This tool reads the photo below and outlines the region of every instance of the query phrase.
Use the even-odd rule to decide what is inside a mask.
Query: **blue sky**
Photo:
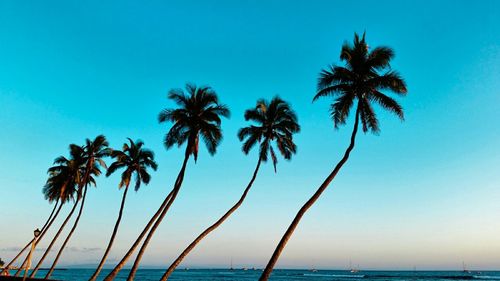
[[[51,208],[42,198],[41,189],[46,179],[46,170],[57,156],[67,154],[68,143],[83,143],[85,138],[105,134],[113,147],[120,147],[127,137],[142,139],[155,153],[160,166],[150,185],[129,196],[121,229],[109,259],[111,263],[123,254],[170,189],[182,161],[181,149],[164,150],[162,139],[169,127],[156,123],[158,111],[173,104],[166,99],[167,91],[190,82],[212,86],[232,111],[232,118],[223,122],[224,138],[216,156],[211,158],[203,147],[198,163],[190,163],[181,193],[155,236],[143,261],[146,266],[166,266],[207,225],[220,216],[239,196],[251,176],[258,155],[254,152],[244,157],[235,133],[245,123],[242,115],[258,98],[279,95],[296,109],[303,131],[297,136],[298,154],[289,162],[280,159],[277,175],[269,164],[263,167],[243,207],[226,223],[198,246],[182,265],[187,266],[227,266],[232,256],[236,266],[264,266],[294,214],[334,167],[347,145],[352,123],[335,131],[328,115],[328,99],[312,103],[318,71],[330,64],[338,62],[341,43],[366,30],[369,46],[389,45],[397,51],[392,66],[407,80],[409,95],[399,99],[407,114],[405,123],[377,108],[382,130],[378,136],[360,134],[352,157],[337,178],[303,220],[281,258],[278,267],[346,268],[350,259],[362,268],[389,269],[427,268],[459,269],[463,260],[472,268],[497,270],[500,266],[500,148],[499,114],[500,110],[500,2],[494,1],[240,1],[160,1],[137,2],[67,1],[40,2],[0,1],[0,156],[0,214],[2,218],[0,257],[6,261],[16,253],[11,248],[23,245],[35,228],[43,223]],[[121,197],[118,175],[99,179],[97,189],[91,189],[82,222],[61,262],[67,265],[90,264],[98,262],[115,222]]]

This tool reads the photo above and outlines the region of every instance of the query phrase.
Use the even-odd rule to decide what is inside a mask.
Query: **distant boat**
[[[313,266],[312,264],[311,269],[308,270],[311,272],[317,272],[318,271],[315,267],[313,262]]]
[[[233,271],[234,270],[233,265],[233,259],[231,256],[230,270]]]
[[[465,263],[464,262],[462,263],[463,269],[463,273],[470,274],[471,274],[471,271],[467,269]]]
[[[359,271],[359,264],[357,269],[352,267],[352,263],[350,259],[349,265],[351,274],[352,273],[358,273]]]

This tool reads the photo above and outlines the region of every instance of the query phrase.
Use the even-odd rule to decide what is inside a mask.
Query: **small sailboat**
[[[471,272],[471,271],[467,269],[465,264],[466,263],[462,262],[463,270],[462,272],[466,274],[470,274]]]
[[[234,270],[233,265],[233,259],[231,256],[231,260],[230,269],[232,272]]]
[[[313,259],[311,269],[308,271],[312,272],[316,272],[319,271],[315,268],[314,264],[314,261]]]
[[[358,273],[359,271],[359,264],[357,268],[353,268],[352,265],[351,259],[349,263],[350,271],[352,273]]]

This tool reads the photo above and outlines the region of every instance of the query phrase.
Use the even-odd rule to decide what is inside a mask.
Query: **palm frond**
[[[368,97],[372,100],[376,102],[384,108],[389,111],[395,114],[402,120],[404,120],[404,113],[402,108],[397,101],[377,91],[373,91]]]

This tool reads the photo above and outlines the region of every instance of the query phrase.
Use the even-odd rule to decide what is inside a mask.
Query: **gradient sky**
[[[232,118],[223,122],[224,138],[216,156],[211,158],[203,147],[197,165],[190,161],[181,193],[156,234],[143,261],[144,266],[166,266],[197,235],[236,201],[250,178],[257,159],[255,151],[244,157],[235,134],[245,123],[242,113],[260,98],[278,94],[296,109],[303,130],[296,138],[299,153],[289,162],[280,159],[277,175],[270,164],[264,165],[243,207],[197,247],[181,266],[228,266],[232,256],[235,266],[263,266],[299,207],[314,192],[340,158],[347,144],[353,122],[335,131],[328,115],[329,99],[311,103],[319,70],[338,60],[341,43],[366,30],[369,46],[389,45],[397,52],[392,66],[405,77],[409,91],[407,98],[398,98],[407,113],[405,123],[377,108],[382,130],[379,136],[360,134],[353,155],[328,190],[303,219],[280,260],[278,267],[347,268],[350,259],[364,269],[459,269],[463,260],[474,269],[500,269],[500,78],[500,1],[276,1],[122,1],[111,3],[100,1],[0,1],[0,218],[0,257],[8,261],[31,236],[33,229],[42,225],[52,207],[43,200],[41,189],[46,179],[46,170],[57,156],[66,155],[69,142],[82,144],[85,138],[105,133],[113,147],[120,147],[127,137],[142,139],[155,153],[160,166],[149,185],[129,195],[122,224],[109,261],[120,258],[167,194],[182,162],[182,149],[165,150],[161,142],[169,126],[157,124],[158,111],[174,105],[166,99],[167,91],[189,82],[211,85],[232,111]],[[100,259],[116,218],[121,197],[117,175],[99,178],[97,189],[91,189],[81,223],[63,257],[61,265],[94,264]]]

